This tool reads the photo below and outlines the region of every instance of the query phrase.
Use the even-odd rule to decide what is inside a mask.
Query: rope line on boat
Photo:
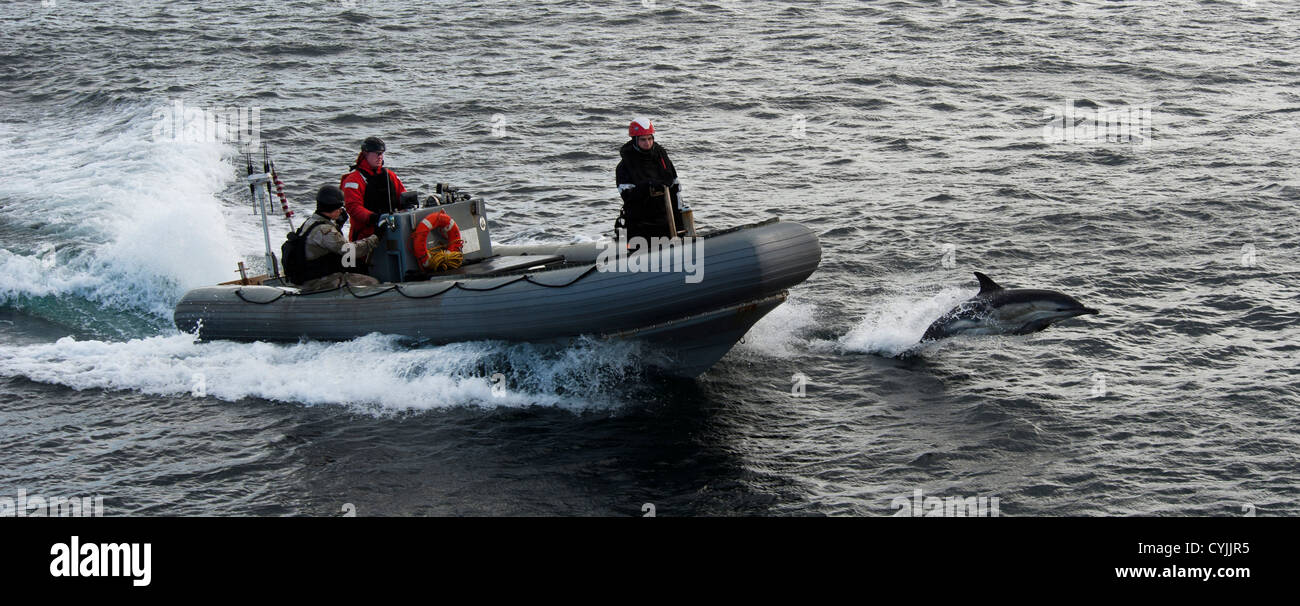
[[[484,292],[498,289],[522,281],[536,285],[551,288],[561,288],[568,287],[594,272],[598,269],[594,265],[565,284],[556,285],[548,284],[534,280],[530,274],[524,274],[513,279],[488,288],[474,288],[468,287],[457,281],[447,288],[432,294],[422,296],[410,295],[404,292],[399,284],[394,286],[398,293],[407,298],[418,299],[431,298],[445,293],[455,288],[470,292]]]
[[[394,284],[386,288],[368,293],[360,294],[353,290],[352,286],[346,279],[342,280],[340,285],[331,289],[319,290],[308,293],[301,293],[295,296],[310,296],[325,293],[330,293],[340,290],[345,290],[354,297],[360,299],[368,298],[394,291],[404,297],[412,299],[426,299],[442,295],[451,290],[458,289],[470,292],[484,292],[498,289],[522,281],[549,288],[564,288],[574,284],[597,270],[597,266],[593,265],[565,284],[549,284],[535,280],[530,274],[524,274],[513,279],[488,288],[475,288],[467,287],[457,280],[442,290],[426,295],[415,295],[409,294],[403,290],[400,284]],[[290,293],[282,290],[275,297],[266,301],[256,301],[245,297],[242,288],[235,291],[236,295],[245,302],[257,304],[271,304]]]
[[[256,301],[245,298],[243,294],[243,288],[235,290],[235,294],[242,300],[249,303],[260,304],[269,304],[288,294],[285,291],[281,290],[279,294],[273,299],[266,301]]]

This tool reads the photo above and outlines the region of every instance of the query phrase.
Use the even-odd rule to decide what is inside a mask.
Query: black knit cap
[[[342,191],[339,187],[331,185],[326,185],[319,188],[316,198],[317,205],[316,210],[319,212],[330,212],[344,206],[344,195]]]
[[[364,152],[382,152],[386,151],[386,147],[384,141],[377,137],[372,136],[367,138],[363,141],[362,150]]]

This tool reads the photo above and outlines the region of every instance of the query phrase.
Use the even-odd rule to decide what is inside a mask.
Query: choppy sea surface
[[[758,2],[616,1],[34,2],[0,4],[0,135],[10,160],[0,165],[0,495],[103,496],[106,515],[639,515],[648,502],[658,515],[896,515],[899,496],[998,497],[1001,516],[1290,515],[1300,514],[1300,236],[1300,3],[1278,0]],[[592,341],[561,350],[487,342],[412,349],[380,334],[344,343],[200,343],[171,325],[171,309],[187,289],[233,278],[236,261],[260,268],[263,238],[242,179],[241,134],[178,129],[170,116],[253,109],[299,218],[310,211],[315,188],[338,179],[369,134],[388,140],[388,164],[414,189],[450,181],[487,199],[497,242],[589,241],[608,234],[619,205],[612,174],[631,117],[651,116],[703,229],[718,229],[776,216],[813,227],[824,246],[821,268],[705,376],[685,382],[644,377],[636,349]],[[964,337],[918,347],[927,324],[975,290],[975,269],[1006,285],[1060,290],[1103,312],[1020,337]],[[1129,121],[1101,134],[1087,127],[1096,114]],[[493,393],[497,371],[508,389]]]

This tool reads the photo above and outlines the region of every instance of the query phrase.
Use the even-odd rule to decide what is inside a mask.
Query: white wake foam
[[[735,350],[743,354],[753,354],[784,359],[793,357],[799,354],[805,342],[804,335],[816,326],[815,312],[817,307],[813,303],[794,300],[787,300],[764,317],[751,328]]]
[[[226,221],[218,195],[233,179],[232,165],[222,156],[232,150],[219,143],[176,143],[153,141],[151,111],[146,107],[116,106],[98,109],[95,115],[55,115],[24,125],[21,132],[11,124],[0,130],[0,139],[13,157],[31,161],[0,163],[0,211],[7,229],[0,255],[0,303],[22,296],[78,296],[111,306],[143,310],[158,317],[169,317],[175,302],[188,288],[229,279],[238,256],[227,234]]]
[[[921,297],[910,295],[892,295],[881,298],[870,305],[873,310],[835,343],[832,348],[845,352],[882,354],[889,356],[897,356],[914,349],[931,323],[960,302],[972,296],[969,290],[950,288],[931,296]]]
[[[559,350],[532,346],[477,342],[413,349],[392,337],[375,334],[340,343],[305,342],[296,344],[197,342],[191,334],[176,334],[119,342],[65,338],[46,344],[0,347],[0,376],[20,376],[40,382],[80,389],[131,390],[149,394],[185,397],[214,397],[228,402],[253,397],[284,402],[345,405],[372,412],[434,409],[458,406],[498,407],[549,406],[578,410],[616,407],[608,393],[639,371],[638,350],[633,343],[587,341]]]

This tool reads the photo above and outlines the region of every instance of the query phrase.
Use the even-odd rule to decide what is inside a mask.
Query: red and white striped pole
[[[293,218],[294,213],[288,206],[287,199],[283,190],[283,183],[278,176],[273,160],[269,160],[273,181],[276,187],[276,192],[282,205],[282,210],[286,218],[289,222],[291,229],[293,228]]]

